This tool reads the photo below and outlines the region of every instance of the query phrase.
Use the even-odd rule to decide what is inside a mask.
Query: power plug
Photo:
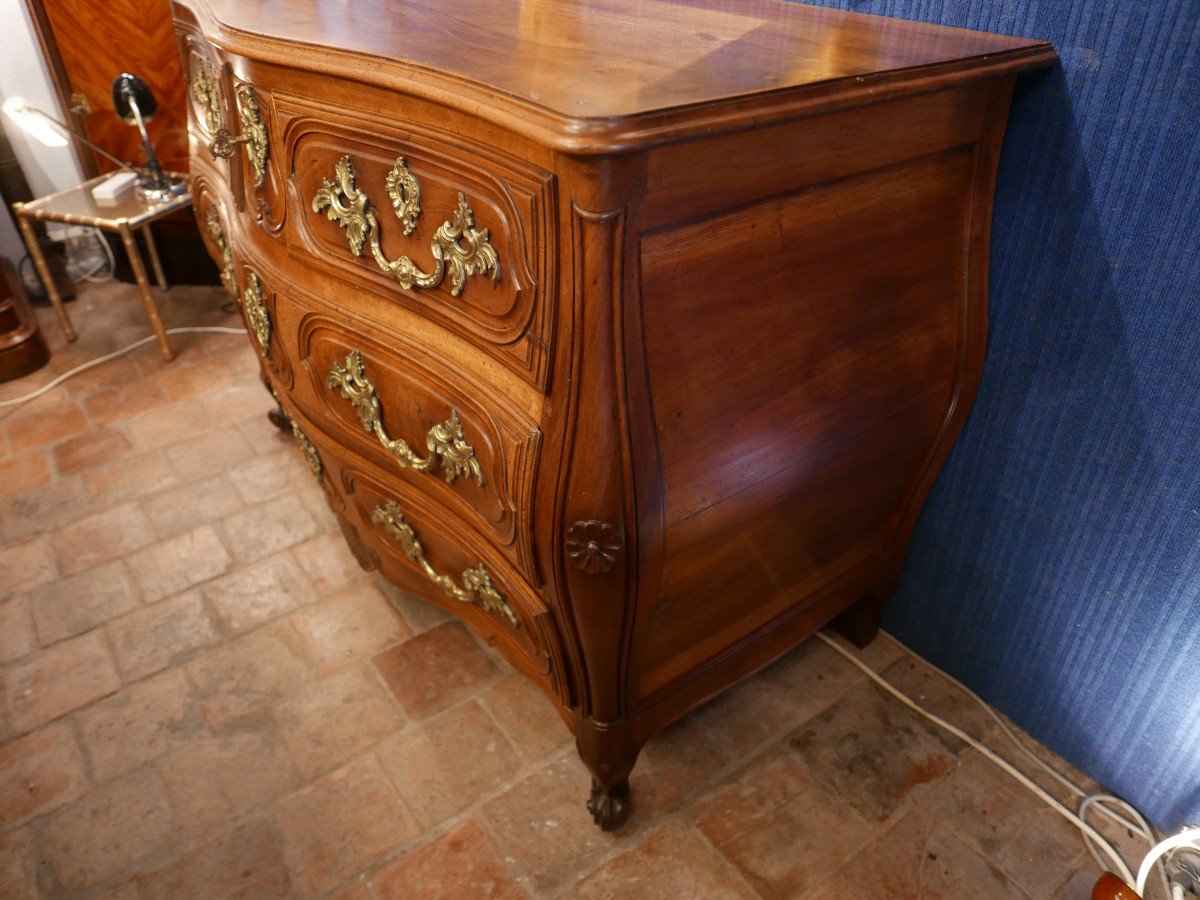
[[[1170,854],[1164,863],[1169,882],[1173,885],[1179,885],[1184,891],[1200,897],[1200,849],[1185,846],[1177,849]]]

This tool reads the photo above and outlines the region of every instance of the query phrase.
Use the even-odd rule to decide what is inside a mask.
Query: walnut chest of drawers
[[[594,780],[588,805],[602,827],[616,827],[629,812],[628,778],[640,749],[653,733],[835,619],[860,643],[872,637],[921,503],[969,410],[984,364],[989,219],[996,166],[1016,74],[1054,62],[1048,44],[774,2],[631,0],[434,2],[177,0],[173,11],[189,84],[193,192],[198,216],[262,358],[263,372],[362,565],[457,616],[492,643],[556,703]]]

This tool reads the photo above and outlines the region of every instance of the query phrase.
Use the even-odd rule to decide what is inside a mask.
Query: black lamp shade
[[[153,117],[157,109],[157,104],[153,94],[148,85],[136,75],[127,72],[119,75],[113,80],[112,91],[113,103],[117,115],[127,124],[135,124],[136,120],[130,99],[134,100],[143,120],[148,120]]]

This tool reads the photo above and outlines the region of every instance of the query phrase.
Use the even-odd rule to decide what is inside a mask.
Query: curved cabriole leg
[[[581,759],[592,774],[592,786],[587,807],[597,825],[606,832],[616,830],[628,819],[631,809],[629,775],[636,762],[641,747],[634,744],[627,723],[599,722],[589,718],[579,724],[576,744]]]
[[[292,435],[291,426],[291,421],[283,409],[265,371],[260,369],[260,379],[266,389],[275,401],[275,407],[267,412],[268,420],[278,429],[288,435]]]
[[[276,400],[276,406],[268,411],[267,415],[268,419],[273,425],[286,434],[291,434],[291,428],[289,419],[279,403]]]

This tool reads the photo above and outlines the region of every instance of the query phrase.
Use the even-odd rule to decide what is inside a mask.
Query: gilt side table
[[[90,190],[111,176],[104,174],[63,191],[48,195],[24,204],[16,203],[12,206],[28,250],[69,342],[76,340],[76,334],[50,273],[44,256],[31,228],[30,220],[88,226],[119,234],[122,240],[164,359],[170,362],[174,357],[159,314],[154,293],[147,274],[146,266],[134,236],[139,230],[143,236],[158,285],[164,291],[168,287],[150,225],[166,216],[191,206],[191,194],[186,190],[162,202],[146,200],[136,195],[127,196],[113,206],[101,206],[94,201]],[[180,181],[182,176],[171,172],[172,181]]]

